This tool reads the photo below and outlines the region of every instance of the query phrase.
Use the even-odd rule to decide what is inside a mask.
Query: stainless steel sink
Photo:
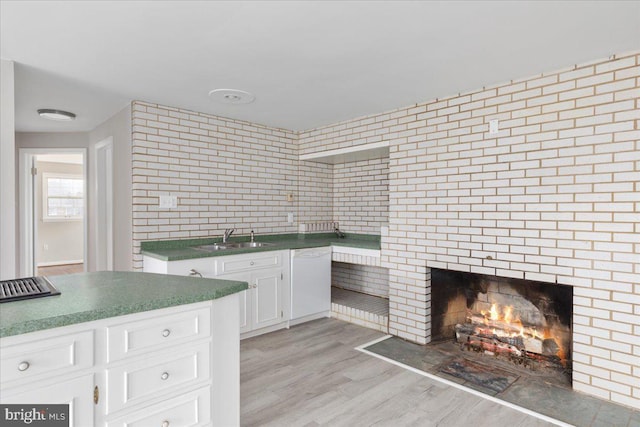
[[[226,250],[230,248],[231,247],[227,244],[213,244],[209,245],[204,245],[195,247],[195,249],[213,252],[214,251]]]
[[[227,242],[227,243],[204,245],[198,246],[194,248],[196,249],[211,252],[228,250],[232,249],[249,248],[258,248],[262,247],[275,246],[271,243],[255,242]]]
[[[275,245],[271,243],[255,242],[239,242],[241,243],[236,243],[237,247],[240,248],[255,248],[273,246]]]

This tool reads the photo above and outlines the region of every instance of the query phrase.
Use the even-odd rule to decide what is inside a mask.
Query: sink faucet
[[[223,238],[222,242],[225,243],[227,242],[227,240],[235,230],[235,228],[228,228],[230,229],[225,229],[223,236]]]
[[[254,232],[255,231],[251,230],[250,235],[250,242],[252,242],[253,244],[254,240]]]
[[[337,238],[344,238],[346,237],[344,232],[340,231],[338,227],[335,227],[334,230],[335,234],[339,237]]]

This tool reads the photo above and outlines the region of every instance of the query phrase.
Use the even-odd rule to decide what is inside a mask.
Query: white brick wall
[[[389,230],[382,238],[382,265],[389,268],[390,333],[424,344],[430,340],[430,267],[562,283],[574,286],[577,296],[574,311],[575,343],[579,343],[574,352],[574,389],[640,409],[640,162],[640,58],[636,52],[519,80],[297,134],[238,121],[138,102],[133,105],[133,163],[134,267],[140,268],[139,241],[219,235],[225,227],[240,227],[238,234],[253,228],[259,233],[297,232],[297,224],[286,223],[286,212],[298,212],[298,221],[332,221],[335,210],[334,166],[298,161],[298,155],[380,141],[389,141]],[[178,210],[158,210],[159,194],[179,195]],[[491,119],[499,119],[501,130],[494,136],[487,131]],[[350,213],[340,213],[342,226]],[[286,202],[286,194],[294,194],[294,202]]]
[[[370,160],[344,163],[334,165],[333,174],[333,208],[334,220],[339,222],[341,230],[349,233],[372,234],[380,234],[380,227],[388,223],[388,159],[376,159]]]
[[[299,216],[300,222],[321,222],[333,220],[334,199],[333,182],[333,165],[306,161],[299,161],[298,192],[298,200]]]
[[[237,228],[236,234],[248,234],[252,228],[258,234],[297,233],[297,221],[332,220],[332,167],[318,163],[298,162],[297,135],[292,132],[224,118],[136,101],[132,109],[132,129],[133,217],[134,269],[141,269],[140,241],[220,236],[225,228]],[[174,209],[159,209],[159,195],[178,195],[178,207]],[[293,225],[287,222],[287,212],[294,212],[297,218]],[[294,202],[287,201],[287,194],[294,194]]]
[[[382,264],[389,268],[390,302],[389,333],[424,344],[430,339],[430,267],[570,284],[576,288],[575,340],[585,345],[574,348],[574,389],[640,409],[640,212],[640,59],[637,52],[552,72],[301,133],[300,154],[382,141],[390,141],[389,182],[389,233],[382,238]],[[494,135],[488,134],[489,120],[500,120],[500,131]]]

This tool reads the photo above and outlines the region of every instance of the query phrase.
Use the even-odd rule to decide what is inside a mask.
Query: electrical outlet
[[[49,249],[48,244],[46,243],[44,244],[43,245],[43,249],[44,251],[48,251]]]
[[[288,223],[293,223],[294,221],[294,214],[293,212],[289,212],[287,215],[287,219]]]

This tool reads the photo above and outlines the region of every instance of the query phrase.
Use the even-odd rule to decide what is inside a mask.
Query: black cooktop
[[[34,277],[0,281],[0,303],[36,298],[59,295],[60,293],[45,276],[39,276],[38,277]]]

